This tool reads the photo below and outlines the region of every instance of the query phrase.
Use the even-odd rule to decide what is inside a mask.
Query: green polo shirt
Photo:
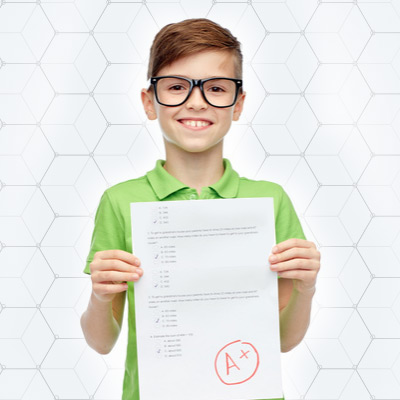
[[[186,185],[170,174],[163,167],[165,160],[157,159],[155,168],[141,177],[122,182],[109,188],[103,193],[96,213],[91,245],[84,272],[90,274],[90,264],[95,253],[102,250],[119,249],[132,253],[130,203],[138,202],[233,198],[274,197],[274,207],[276,243],[292,238],[306,239],[300,223],[290,199],[281,186],[276,183],[260,180],[253,180],[242,177],[233,169],[229,160],[223,157],[224,172],[219,181],[207,187],[203,187],[199,196],[197,190]],[[133,282],[128,282],[128,340],[122,400],[139,400],[135,316]]]

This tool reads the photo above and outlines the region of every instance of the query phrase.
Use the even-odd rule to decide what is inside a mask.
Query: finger
[[[293,270],[288,270],[286,271],[282,271],[278,272],[278,275],[282,278],[298,280],[308,283],[311,285],[315,285],[316,279],[316,275],[315,271]]]
[[[115,271],[98,271],[97,273],[93,274],[92,275],[92,282],[96,283],[100,283],[121,282],[134,281],[138,280],[140,276],[135,272],[128,273]]]
[[[272,253],[276,254],[286,250],[293,247],[301,247],[308,248],[315,247],[315,245],[313,242],[302,239],[295,238],[291,238],[277,244],[272,248]]]
[[[138,266],[140,265],[140,259],[131,253],[122,250],[116,249],[112,249],[114,250],[106,250],[95,253],[95,254],[94,258],[99,259],[105,260],[108,259],[117,259],[126,262],[126,263]]]
[[[271,264],[270,267],[271,270],[281,272],[279,271],[294,270],[318,270],[319,265],[318,261],[311,259],[307,259],[295,258],[297,259],[293,259],[275,264]]]
[[[104,271],[108,270],[112,271],[129,272],[136,272],[138,268],[138,267],[135,266],[129,263],[116,259],[100,259],[96,262],[97,267],[97,271]]]
[[[93,289],[96,293],[101,294],[109,294],[122,292],[127,290],[128,286],[126,283],[121,283],[117,284],[106,284],[108,285],[102,284],[97,284],[93,285]]]
[[[299,248],[295,247],[284,251],[280,253],[275,253],[269,256],[268,260],[272,263],[277,263],[282,261],[289,260],[294,258],[298,258],[311,259],[313,254],[311,253],[309,248]]]

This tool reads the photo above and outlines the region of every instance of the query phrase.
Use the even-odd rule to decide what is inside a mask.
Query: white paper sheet
[[[275,242],[273,198],[237,198],[225,199],[131,203],[133,253],[140,258],[144,275],[135,285],[135,302],[140,400],[234,400],[273,399],[282,397],[277,280],[277,275],[269,269],[268,257]]]

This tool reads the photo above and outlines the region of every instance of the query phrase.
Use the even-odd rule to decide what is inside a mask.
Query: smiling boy
[[[144,272],[140,265],[140,255],[132,255],[130,215],[130,203],[140,201],[163,201],[191,199],[212,199],[250,197],[274,197],[276,243],[269,260],[271,269],[278,272],[280,321],[281,351],[287,352],[298,344],[304,336],[309,324],[312,297],[315,291],[316,278],[320,267],[320,254],[313,242],[306,240],[291,201],[281,186],[272,182],[251,180],[238,175],[227,158],[223,158],[223,140],[233,121],[239,120],[246,95],[242,88],[242,57],[239,41],[227,30],[205,18],[187,20],[165,26],[155,37],[150,53],[148,75],[150,87],[141,91],[141,97],[147,117],[151,120],[158,119],[163,136],[167,160],[157,160],[155,168],[143,176],[115,185],[104,192],[97,211],[91,245],[84,273],[91,273],[92,291],[88,307],[81,317],[81,324],[87,343],[100,354],[108,354],[119,337],[127,292],[129,309],[128,320],[128,343],[122,400],[139,400],[133,283],[139,280]]]

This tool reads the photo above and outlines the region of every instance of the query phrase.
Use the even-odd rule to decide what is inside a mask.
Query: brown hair
[[[165,26],[157,33],[151,46],[147,78],[154,76],[164,67],[172,63],[182,57],[194,54],[204,50],[227,50],[231,52],[235,55],[235,78],[242,79],[242,66],[243,58],[240,47],[240,42],[233,36],[229,30],[210,20],[205,18],[194,18],[192,19],[187,19],[177,23],[172,23]]]

